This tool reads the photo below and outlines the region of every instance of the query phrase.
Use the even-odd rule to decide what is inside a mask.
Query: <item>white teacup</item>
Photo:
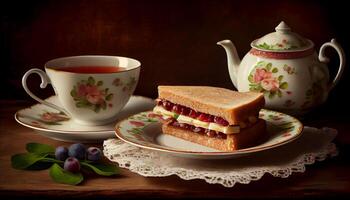
[[[64,113],[80,124],[89,125],[100,125],[112,122],[116,119],[119,112],[126,104],[133,93],[136,87],[139,77],[141,63],[134,59],[124,57],[110,56],[75,56],[71,57],[58,58],[48,61],[45,65],[45,72],[37,68],[31,69],[25,73],[22,79],[22,84],[26,92],[34,99],[41,103]],[[39,98],[29,90],[26,81],[28,76],[33,73],[38,74],[41,78],[40,88],[45,88],[50,82],[63,107],[58,106]]]

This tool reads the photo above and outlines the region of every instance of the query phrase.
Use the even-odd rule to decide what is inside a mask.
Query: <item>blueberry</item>
[[[96,147],[89,147],[87,150],[87,159],[91,161],[97,161],[101,159],[102,155],[102,153],[100,149]]]
[[[68,154],[70,157],[74,157],[80,160],[84,160],[86,156],[86,148],[83,144],[79,143],[78,143],[71,145],[68,150]]]
[[[68,156],[68,149],[66,147],[62,146],[58,146],[55,151],[55,158],[59,160],[64,161]]]
[[[80,171],[80,165],[79,160],[73,157],[69,157],[65,160],[64,165],[64,170],[69,171],[73,173],[76,173]]]

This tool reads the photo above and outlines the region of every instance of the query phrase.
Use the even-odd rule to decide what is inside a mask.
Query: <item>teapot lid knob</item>
[[[262,51],[272,51],[285,52],[302,51],[313,48],[313,43],[309,40],[293,32],[291,28],[283,21],[281,21],[275,29],[276,31],[268,34],[258,39],[254,40],[251,44],[252,47]]]
[[[291,31],[291,28],[283,21],[282,20],[276,28],[275,27],[276,32],[283,33],[287,33]]]

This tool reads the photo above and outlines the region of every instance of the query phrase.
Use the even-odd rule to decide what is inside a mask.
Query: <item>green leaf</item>
[[[42,120],[38,120],[38,121],[48,125],[61,125],[61,123],[55,122],[50,122]]]
[[[81,173],[72,173],[68,171],[65,170],[57,164],[55,162],[50,169],[49,173],[51,177],[55,182],[60,183],[72,185],[76,185],[82,182],[83,181],[83,177]]]
[[[150,119],[150,118],[145,121],[147,122],[153,122],[151,123],[155,122],[158,122],[160,120]]]
[[[270,45],[268,45],[268,44],[264,42],[263,44],[260,44],[257,46],[263,49],[271,49]]]
[[[174,117],[176,120],[179,116],[179,114],[175,113],[174,116]]]
[[[87,104],[83,102],[77,102],[76,105],[76,107],[80,108],[88,106],[87,105]]]
[[[97,105],[96,105],[94,109],[94,112],[98,113],[100,111],[101,107]]]
[[[268,95],[268,96],[270,99],[274,98],[274,97],[276,93],[273,92]]]
[[[278,97],[282,98],[280,97],[282,97],[282,93],[281,90],[278,90],[277,93]]]
[[[75,89],[72,89],[70,93],[72,97],[76,97],[77,95],[77,93]]]
[[[272,71],[272,73],[277,73],[278,71],[278,69],[277,68],[273,68]]]
[[[97,84],[97,86],[102,86],[103,85],[103,81],[98,81]]]
[[[253,81],[254,83],[253,79],[253,75],[251,73],[248,77],[248,81],[252,83]]]
[[[109,101],[113,98],[113,94],[112,93],[108,95],[107,95],[105,99],[108,101]]]
[[[47,154],[41,155],[30,153],[24,153],[22,154],[17,154],[12,156],[11,159],[11,166],[16,169],[25,169],[31,166],[41,160],[47,156]]]
[[[60,164],[64,164],[64,161],[58,160],[54,158],[45,157],[45,159],[44,157],[41,161],[40,159],[40,162],[55,163]]]
[[[278,77],[278,81],[282,81],[283,77],[283,75],[281,75]]]
[[[117,166],[110,164],[100,164],[102,163],[94,164],[90,164],[85,162],[81,162],[82,166],[89,169],[93,171],[97,174],[103,176],[110,176],[115,175],[119,173],[119,168]]]
[[[51,167],[53,163],[55,163],[63,165],[64,163],[64,161],[59,160],[52,158],[46,157],[42,159],[30,166],[25,169],[30,170],[42,170],[47,169]]]
[[[40,154],[54,154],[55,150],[56,149],[52,146],[44,144],[36,143],[28,143],[26,146],[26,150],[31,153]]]
[[[53,164],[48,162],[44,162],[38,161],[40,162],[37,162],[30,166],[25,169],[26,170],[34,171],[43,170],[49,169],[52,165]]]
[[[259,61],[259,63],[258,61],[256,65],[260,65],[264,63],[266,61]]]
[[[308,89],[306,92],[306,96],[311,96],[312,94],[312,89]]]
[[[261,85],[259,84],[251,84],[249,90],[252,91],[260,92],[264,90],[263,89]]]
[[[269,72],[271,70],[272,66],[271,62],[270,64],[269,62],[266,66],[266,68]]]
[[[134,128],[130,131],[135,134],[139,134],[143,132],[141,129],[137,128]]]
[[[106,110],[107,106],[106,102],[104,100],[102,104],[101,103],[101,108],[104,110]]]
[[[283,82],[280,86],[281,89],[287,89],[288,87],[288,83],[287,82]]]
[[[94,78],[90,76],[88,79],[88,84],[90,85],[94,85],[95,83],[95,79]]]

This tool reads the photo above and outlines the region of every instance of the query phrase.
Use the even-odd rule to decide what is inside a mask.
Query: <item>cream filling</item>
[[[167,118],[172,117],[176,119],[177,119],[178,122],[183,123],[184,123],[207,129],[216,131],[221,132],[225,134],[232,134],[239,133],[240,131],[240,127],[238,126],[223,126],[219,124],[215,123],[204,122],[184,115],[180,115],[173,112],[167,110],[160,106],[156,106],[153,110],[154,113],[160,114],[166,117]]]

